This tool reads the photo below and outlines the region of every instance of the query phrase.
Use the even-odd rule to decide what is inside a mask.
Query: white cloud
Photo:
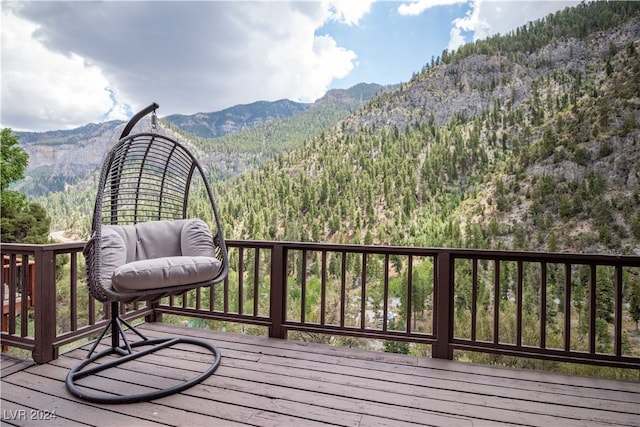
[[[447,49],[450,52],[465,44],[466,40],[462,33],[461,29],[454,26],[450,31],[450,39],[448,44]]]
[[[3,11],[2,20],[2,70],[1,127],[12,126],[14,130],[31,129],[60,129],[74,127],[81,123],[96,121],[99,117],[111,104],[108,93],[103,89],[107,84],[107,79],[98,67],[89,65],[80,56],[73,54],[66,55],[50,52],[30,36],[39,28],[35,24]]]
[[[485,38],[491,34],[491,26],[485,19],[480,16],[482,0],[476,0],[471,3],[471,9],[467,11],[464,17],[454,19],[452,23],[451,38],[447,48],[451,51],[465,44],[465,37],[463,36],[463,32],[473,32],[473,42]]]
[[[213,111],[241,103],[285,98],[304,101],[313,101],[324,94],[333,80],[344,77],[356,66],[356,53],[340,46],[329,35],[316,36],[314,32],[330,19],[348,25],[357,25],[370,8],[371,1],[297,2],[127,2],[125,10],[121,2],[61,2],[40,2],[2,3],[2,108],[0,124],[18,129],[47,130],[79,126],[92,121],[124,117],[154,101],[160,104],[159,115]]]
[[[417,0],[410,3],[406,3],[402,4],[398,7],[398,11],[400,15],[419,15],[427,9],[439,6],[451,5],[459,3],[464,3],[468,0]]]
[[[447,47],[449,51],[455,50],[467,42],[481,40],[498,33],[505,34],[516,28],[541,18],[556,11],[579,4],[577,0],[418,0],[403,4],[398,7],[398,14],[403,15],[418,15],[433,7],[451,5],[461,3],[468,3],[469,7],[463,17],[459,17],[453,20],[450,32],[450,39]],[[465,33],[470,33],[468,38]]]
[[[574,0],[476,0],[479,18],[490,26],[487,36],[498,34],[505,34],[517,28],[530,22],[535,21],[551,13],[570,7],[577,6],[581,1]],[[474,35],[474,40],[484,37],[481,33],[477,39]]]
[[[331,19],[341,22],[351,26],[358,25],[360,20],[368,13],[370,12],[372,3],[374,3],[374,0],[361,0],[355,1],[351,0],[341,1],[330,1],[327,8],[334,13],[331,14]]]

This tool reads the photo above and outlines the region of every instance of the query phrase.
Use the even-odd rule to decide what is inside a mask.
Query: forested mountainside
[[[582,5],[526,26],[509,35],[483,40],[452,54],[445,52],[402,87],[381,94],[342,122],[335,131],[310,140],[304,148],[280,155],[276,160],[219,187],[219,203],[231,237],[241,238],[462,247],[502,248],[605,253],[640,253],[640,97],[640,3],[604,3]],[[544,35],[544,42],[534,37]]]
[[[562,11],[505,35],[483,40],[433,59],[409,81],[392,90],[382,92],[332,128],[315,137],[301,136],[303,147],[284,144],[273,160],[233,178],[221,171],[232,167],[221,153],[233,153],[238,146],[255,153],[274,149],[266,141],[269,134],[287,135],[288,130],[255,127],[246,133],[213,139],[197,139],[193,143],[211,169],[212,180],[228,238],[519,249],[600,253],[640,253],[640,2],[596,2]],[[90,191],[52,194],[45,203],[61,230],[87,223],[84,214],[73,211],[93,197]],[[310,109],[300,115],[315,120]]]

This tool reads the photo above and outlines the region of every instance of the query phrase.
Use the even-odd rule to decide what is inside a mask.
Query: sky
[[[407,81],[446,49],[453,51],[462,45],[496,34],[502,34],[566,7],[577,5],[578,1],[512,0],[443,0],[251,1],[10,1],[0,0],[0,18],[1,36],[0,65],[1,74],[0,127],[21,131],[63,130],[114,119],[125,120],[152,102],[159,103],[158,116],[218,111],[235,105],[286,98],[297,102],[313,102],[333,88],[348,88],[358,83],[396,84]]]

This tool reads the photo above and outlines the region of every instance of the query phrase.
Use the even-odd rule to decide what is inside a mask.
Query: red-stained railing
[[[129,319],[144,318],[148,321],[161,321],[163,314],[256,327],[273,337],[285,338],[292,334],[320,337],[354,337],[382,341],[420,343],[430,348],[432,357],[451,359],[459,352],[479,352],[538,359],[640,369],[640,345],[631,339],[635,329],[632,313],[640,292],[640,257],[474,250],[230,240],[228,244],[231,264],[229,277],[213,289],[203,288],[150,305],[142,304],[122,306],[121,311]],[[106,308],[87,295],[84,273],[83,242],[47,245],[2,244],[6,273],[2,296],[8,307],[3,313],[2,344],[31,350],[35,361],[41,363],[54,359],[64,346],[94,338],[105,322]],[[26,291],[33,300],[32,306],[18,303]],[[26,268],[31,261],[36,275],[32,278]]]

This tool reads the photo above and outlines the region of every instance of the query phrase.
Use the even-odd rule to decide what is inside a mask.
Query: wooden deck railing
[[[431,357],[450,359],[458,352],[480,352],[509,356],[627,368],[640,369],[640,344],[634,338],[636,324],[631,315],[640,295],[640,257],[521,252],[230,240],[228,244],[231,263],[229,278],[213,289],[201,289],[155,303],[121,306],[122,313],[129,319],[144,318],[148,321],[161,321],[163,314],[244,325],[263,329],[269,336],[283,338],[293,334],[321,337],[355,337],[383,341],[420,343],[431,349]],[[55,359],[63,346],[94,338],[104,324],[107,307],[94,301],[86,291],[82,242],[45,245],[2,244],[2,255],[8,259],[2,297],[6,303],[1,344],[31,350],[35,362],[42,363]],[[34,286],[33,307],[16,303],[30,285]],[[31,260],[35,266],[35,280],[24,269]]]

